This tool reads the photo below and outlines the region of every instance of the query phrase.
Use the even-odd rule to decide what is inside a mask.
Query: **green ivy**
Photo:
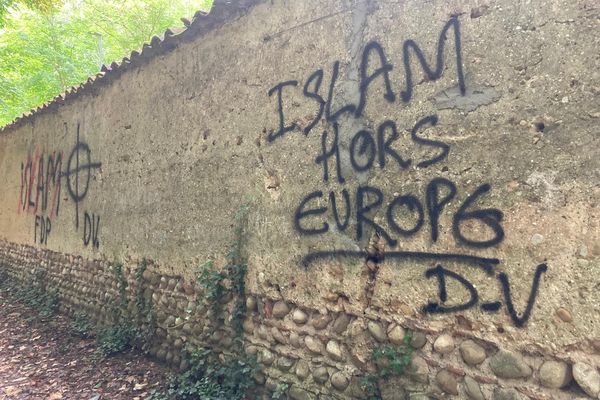
[[[235,223],[234,240],[228,252],[227,257],[228,264],[226,268],[228,278],[231,283],[231,289],[235,297],[235,300],[232,313],[232,318],[233,328],[237,336],[241,336],[243,332],[243,322],[246,317],[245,286],[245,279],[247,272],[247,260],[242,254],[242,248],[244,244],[244,230],[246,226],[248,214],[250,209],[250,205],[248,202],[243,204],[237,212],[235,218]]]
[[[37,310],[41,317],[49,317],[53,315],[57,312],[59,304],[59,299],[58,290],[49,288],[47,284],[48,280],[46,269],[40,267],[35,270],[33,278],[24,286],[16,284],[6,273],[2,279],[3,286],[8,290],[19,300],[31,307]]]
[[[381,391],[379,386],[379,382],[396,376],[404,375],[412,360],[412,354],[415,350],[412,346],[412,331],[407,330],[404,337],[404,345],[397,346],[385,345],[375,347],[372,352],[371,358],[375,365],[377,371],[366,375],[361,379],[360,383],[367,396],[368,400],[381,400]]]
[[[135,314],[131,316],[128,310],[129,302],[127,296],[128,283],[124,275],[122,263],[117,262],[113,267],[113,272],[117,283],[118,297],[112,307],[112,323],[100,329],[97,336],[97,344],[99,352],[102,356],[108,356],[119,353],[136,346],[147,353],[154,337],[158,326],[151,299],[147,300],[144,296],[143,275],[148,265],[148,261],[143,258],[134,273],[135,283]]]
[[[117,283],[117,289],[119,294],[118,303],[119,310],[118,313],[118,317],[121,317],[123,312],[127,309],[127,298],[126,291],[128,284],[123,273],[123,263],[116,263],[113,267],[113,272],[115,276]]]
[[[279,400],[283,398],[285,398],[286,395],[290,385],[289,384],[284,382],[285,383],[278,383],[276,388],[274,392],[272,393],[271,398],[271,399],[275,400]]]
[[[228,250],[227,255],[227,264],[222,271],[217,271],[214,266],[214,262],[211,259],[197,269],[197,280],[204,289],[204,301],[210,306],[214,319],[219,321],[223,311],[221,300],[225,294],[229,291],[233,294],[234,300],[232,312],[232,326],[237,337],[241,337],[243,330],[243,322],[246,316],[245,287],[245,279],[247,272],[247,260],[242,254],[242,249],[244,242],[244,231],[250,206],[250,203],[244,203],[236,213],[235,220],[234,240]]]
[[[155,336],[158,324],[157,323],[156,314],[153,309],[152,300],[150,299],[147,300],[144,296],[143,275],[146,270],[149,262],[144,258],[138,266],[135,272],[136,287],[135,302],[135,308],[137,313],[136,318],[138,324],[138,328],[136,337],[136,341],[140,346],[143,351],[147,352]],[[145,325],[145,329],[141,328]]]
[[[125,351],[133,346],[137,333],[135,328],[130,318],[126,315],[128,302],[126,291],[128,284],[123,273],[123,264],[117,261],[111,268],[117,283],[118,297],[113,301],[111,309],[111,324],[103,327],[99,328],[96,338],[97,350],[100,355],[105,357]]]
[[[87,314],[83,312],[76,312],[71,322],[71,329],[75,335],[85,339],[93,335],[94,327]]]
[[[99,330],[97,337],[97,349],[100,354],[105,357],[120,353],[132,347],[134,340],[137,336],[137,332],[133,325],[122,321],[120,321],[114,325],[110,325]]]
[[[188,349],[186,357],[189,362],[190,368],[172,379],[166,391],[153,393],[151,399],[157,400],[176,399],[186,400],[191,399],[239,400],[249,398],[248,394],[256,385],[254,377],[259,369],[255,358],[247,356],[243,350],[243,322],[246,317],[245,286],[245,279],[247,271],[247,261],[243,256],[244,230],[250,205],[246,202],[238,211],[235,218],[236,224],[234,240],[227,253],[227,263],[222,271],[217,271],[211,259],[197,269],[197,280],[204,290],[204,302],[210,307],[216,324],[223,324],[223,308],[222,299],[228,291],[234,296],[234,302],[232,312],[232,328],[235,335],[233,342],[232,354],[217,353],[212,349],[203,348],[198,350]]]
[[[144,296],[143,279],[143,275],[147,268],[148,263],[147,259],[144,258],[139,265],[135,272],[136,288],[136,305],[140,311],[146,307],[146,302]]]
[[[155,400],[177,399],[182,400],[202,399],[219,400],[240,400],[248,398],[247,394],[255,387],[254,375],[257,369],[256,359],[251,357],[238,355],[222,358],[211,350],[202,348],[188,353],[187,357],[190,362],[190,368],[184,372],[172,378],[166,391],[162,393],[153,393],[150,399]]]
[[[198,269],[197,279],[204,291],[204,300],[211,308],[214,317],[217,318],[222,312],[221,298],[225,295],[226,290],[224,283],[226,276],[225,274],[214,269],[214,264],[212,260],[209,260]]]

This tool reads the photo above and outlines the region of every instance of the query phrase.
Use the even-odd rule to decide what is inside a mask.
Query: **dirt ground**
[[[147,399],[153,390],[163,386],[168,372],[166,368],[134,352],[130,352],[103,359],[98,356],[94,339],[82,339],[73,333],[68,319],[62,316],[42,317],[34,310],[19,302],[4,289],[0,288],[0,400],[11,399],[42,399],[46,400],[69,399],[97,400],[104,399]]]

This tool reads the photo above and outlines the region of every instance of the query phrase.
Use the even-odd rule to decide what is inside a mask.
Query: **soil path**
[[[4,289],[0,287],[0,400],[33,399],[53,400],[64,399],[92,400],[111,399],[146,399],[154,389],[161,387],[164,383],[167,372],[165,368],[140,355],[131,352],[104,359],[98,359],[94,339],[83,339],[76,336],[70,328],[70,321],[63,316],[57,315],[47,318],[40,317],[36,311],[20,303]]]

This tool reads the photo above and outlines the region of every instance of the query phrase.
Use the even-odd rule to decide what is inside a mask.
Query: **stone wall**
[[[185,344],[209,345],[226,352],[231,345],[232,327],[227,323],[216,330],[195,275],[196,268],[210,259],[218,269],[226,266],[228,249],[236,239],[236,212],[248,208],[242,251],[249,261],[246,282],[248,316],[243,325],[246,351],[257,354],[264,371],[256,378],[268,388],[287,381],[291,398],[365,398],[358,381],[373,368],[372,351],[388,344],[402,348],[408,331],[415,351],[409,373],[381,383],[384,398],[563,399],[600,397],[600,254],[598,124],[600,118],[598,56],[598,9],[593,1],[394,2],[390,1],[217,2],[210,16],[198,16],[186,32],[154,39],[138,54],[104,69],[102,74],[6,128],[0,133],[0,173],[5,188],[0,194],[0,259],[4,272],[29,285],[41,270],[58,293],[64,313],[86,312],[103,322],[110,317],[109,305],[120,293],[114,266],[122,264],[132,313],[137,295],[151,303],[157,318],[157,337],[148,345],[151,354],[173,365],[186,366],[180,355]],[[234,300],[225,296],[223,320],[230,320]]]

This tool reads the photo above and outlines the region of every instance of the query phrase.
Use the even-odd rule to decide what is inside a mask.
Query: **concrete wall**
[[[0,136],[0,232],[5,267],[13,274],[43,261],[57,283],[80,282],[65,299],[67,311],[84,306],[97,311],[106,267],[119,260],[132,267],[143,258],[154,260],[147,286],[156,292],[157,307],[165,307],[164,319],[185,309],[159,302],[163,294],[184,301],[199,294],[176,282],[193,282],[195,267],[211,259],[221,266],[234,237],[235,213],[249,204],[244,251],[249,260],[247,287],[251,306],[260,305],[245,323],[248,347],[291,361],[291,368],[264,361],[266,382],[291,381],[297,399],[325,393],[341,398],[362,397],[352,389],[357,378],[369,368],[369,355],[378,342],[397,341],[401,331],[411,328],[423,341],[415,366],[422,376],[406,389],[438,396],[442,393],[479,398],[568,398],[600,395],[600,262],[598,122],[600,117],[599,12],[595,0],[448,2],[318,1],[218,4],[214,15],[196,20],[185,39],[165,41],[161,51],[91,83],[74,99],[57,103],[5,129]],[[171,331],[152,350],[170,362],[179,361],[175,340],[190,333]],[[466,362],[463,347],[475,344],[483,354],[483,363]],[[565,390],[552,388],[559,380],[564,377]],[[572,364],[576,365],[575,384],[569,376]],[[481,385],[484,397],[471,393]],[[340,355],[326,351],[338,345]]]

